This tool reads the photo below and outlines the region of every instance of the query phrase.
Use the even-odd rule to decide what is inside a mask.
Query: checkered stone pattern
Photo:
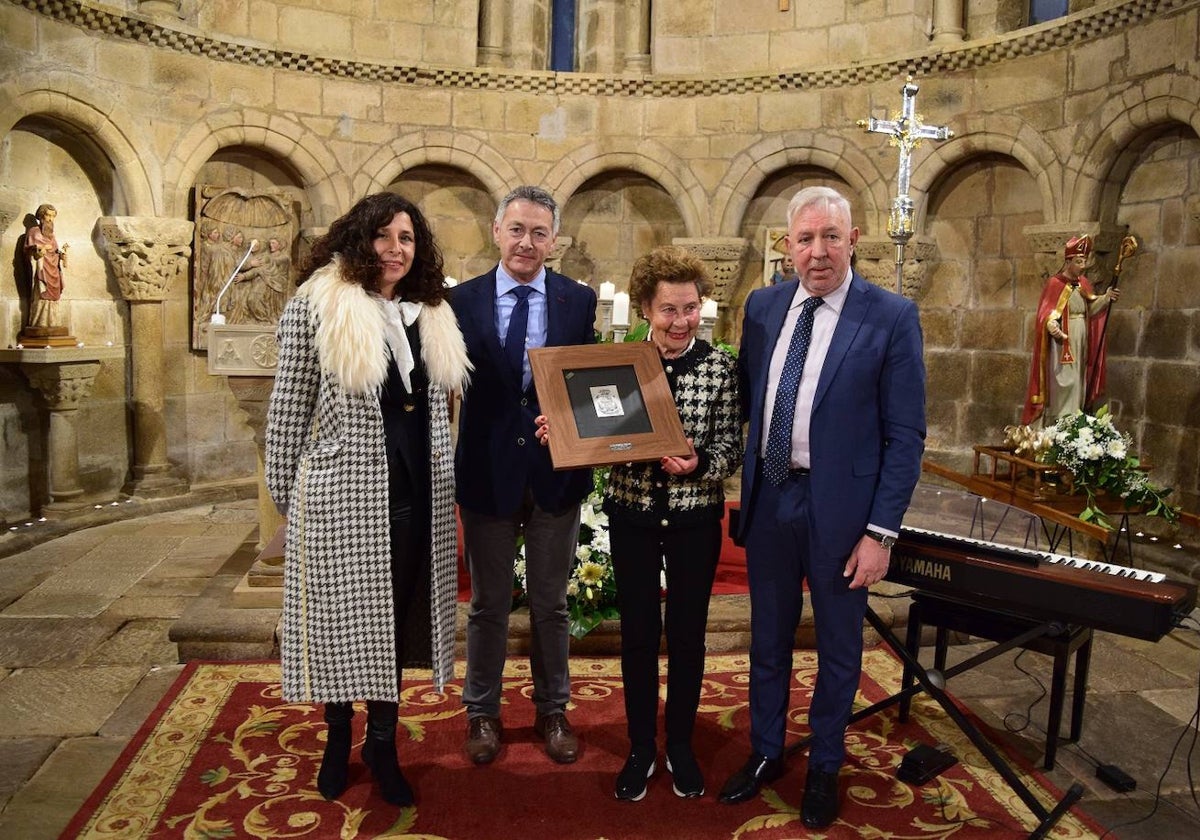
[[[370,699],[398,701],[399,667],[396,655],[395,623],[391,584],[387,470],[381,412],[376,394],[350,394],[320,368],[315,343],[316,327],[306,295],[299,294],[287,305],[279,327],[280,356],[266,429],[266,479],[272,498],[286,504],[288,512],[281,649],[284,698],[290,702],[339,702]],[[432,663],[440,687],[451,675],[453,664],[456,533],[453,522],[453,483],[446,392],[430,387],[432,467],[434,524],[431,583],[432,614],[417,634],[405,637],[405,649],[413,665],[430,665],[430,633],[437,641]],[[419,604],[412,612],[424,616],[426,604]]]
[[[630,79],[626,77],[548,73],[527,73],[487,69],[439,69],[384,65],[304,54],[224,40],[186,29],[186,25],[165,26],[90,3],[64,0],[15,0],[14,4],[68,24],[133,41],[230,62],[292,70],[340,78],[441,87],[572,95],[601,95],[689,97],[837,87],[885,81],[910,74],[928,76],[991,65],[1020,56],[1035,55],[1106,35],[1144,21],[1188,8],[1193,0],[1134,0],[1063,19],[1060,23],[1031,31],[1021,30],[992,42],[940,50],[935,53],[872,64],[773,74],[720,77]]]
[[[698,513],[723,514],[723,481],[738,470],[742,460],[743,448],[739,393],[735,360],[727,353],[698,338],[690,351],[675,359],[662,360],[686,436],[692,438],[700,460],[696,471],[686,476],[669,475],[655,462],[618,465],[611,469],[606,491],[607,501],[626,509],[666,519],[669,524],[678,524],[670,518],[681,514],[694,520]]]

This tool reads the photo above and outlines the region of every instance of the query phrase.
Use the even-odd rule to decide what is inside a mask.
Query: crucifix
[[[889,144],[899,149],[899,158],[897,182],[897,196],[892,202],[887,229],[888,234],[896,246],[896,273],[897,293],[902,292],[902,278],[905,246],[913,234],[913,202],[908,193],[911,173],[911,153],[923,139],[943,141],[954,136],[952,130],[945,126],[922,125],[920,115],[915,112],[915,100],[918,88],[910,74],[901,90],[903,99],[901,111],[890,120],[869,119],[857,121],[857,125],[870,133],[881,133],[889,136]]]

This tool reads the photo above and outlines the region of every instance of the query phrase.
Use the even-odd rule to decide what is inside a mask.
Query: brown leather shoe
[[[555,712],[545,715],[538,715],[535,721],[534,729],[537,734],[544,739],[546,753],[554,761],[561,764],[567,764],[575,762],[578,756],[578,740],[573,733],[564,713],[560,712]]]
[[[483,716],[469,718],[465,750],[468,756],[474,764],[481,765],[491,763],[496,757],[499,752],[502,734],[502,724],[499,718]]]

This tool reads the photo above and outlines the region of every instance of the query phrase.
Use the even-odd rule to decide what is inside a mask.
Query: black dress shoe
[[[728,804],[740,803],[754,798],[763,784],[773,781],[781,776],[785,768],[782,758],[769,758],[753,753],[743,767],[729,778],[722,789],[719,798],[721,802]]]
[[[838,787],[838,771],[826,772],[810,769],[807,778],[801,808],[801,819],[804,826],[813,829],[825,828],[836,820],[839,808]]]

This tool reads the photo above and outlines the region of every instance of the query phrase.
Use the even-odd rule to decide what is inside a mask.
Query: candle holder
[[[707,342],[711,343],[713,339],[713,333],[716,321],[715,317],[701,315],[697,333],[698,337]]]
[[[613,343],[619,343],[624,342],[629,330],[629,323],[624,324],[614,324],[612,328],[612,339]]]
[[[598,300],[599,330],[602,339],[607,338],[612,327],[613,301],[610,299],[606,300],[602,298]]]

